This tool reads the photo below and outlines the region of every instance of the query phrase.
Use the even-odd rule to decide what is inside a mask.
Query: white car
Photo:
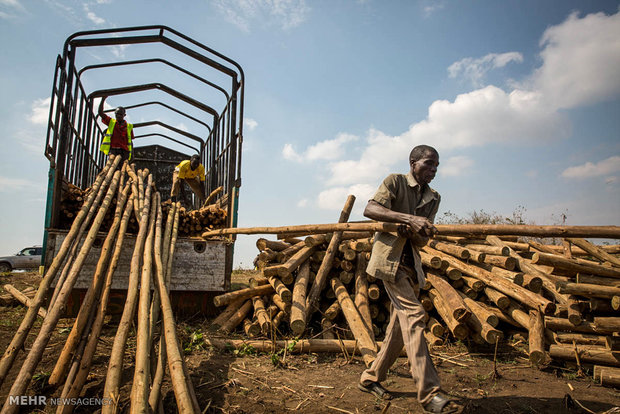
[[[0,273],[5,273],[17,269],[36,269],[41,265],[42,247],[40,246],[31,246],[23,249],[15,255],[11,256],[0,257]]]

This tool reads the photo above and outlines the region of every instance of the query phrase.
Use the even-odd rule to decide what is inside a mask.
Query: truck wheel
[[[0,273],[6,273],[11,272],[12,268],[10,264],[5,262],[1,263],[0,264]]]

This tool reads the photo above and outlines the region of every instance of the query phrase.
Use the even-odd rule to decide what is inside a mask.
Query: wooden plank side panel
[[[227,286],[226,275],[226,244],[221,241],[206,241],[187,238],[177,238],[171,276],[171,291],[211,291],[220,292],[225,291]],[[135,243],[135,235],[126,235],[123,250],[113,279],[112,290],[127,290],[131,258]],[[100,254],[105,234],[101,234],[89,253],[74,288],[79,289],[87,289],[90,285]],[[46,258],[46,267],[48,267],[58,251],[67,233],[60,231],[52,231],[49,236]]]

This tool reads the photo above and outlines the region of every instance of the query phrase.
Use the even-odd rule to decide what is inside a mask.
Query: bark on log
[[[252,301],[245,299],[241,299],[246,301],[243,304],[218,330],[218,332],[227,333],[233,332],[236,328],[247,316],[250,312],[252,308]]]
[[[273,276],[268,276],[267,278],[270,284],[283,301],[287,303],[292,303],[292,292],[277,278]]]
[[[374,331],[372,327],[372,319],[370,315],[369,305],[368,282],[366,276],[367,261],[362,253],[358,253],[356,266],[355,279],[355,304],[369,332],[372,339],[375,340]]]
[[[596,328],[600,330],[611,332],[616,332],[616,333],[620,332],[620,317],[594,317],[593,323]]]
[[[581,273],[577,273],[576,278],[575,276],[576,283],[594,284],[596,285],[611,286],[620,288],[620,280],[618,279],[604,277],[600,277]]]
[[[437,311],[452,333],[457,339],[463,340],[468,336],[469,332],[467,328],[464,323],[459,322],[453,317],[452,313],[448,307],[447,307],[438,291],[436,289],[432,289],[429,291],[429,295]]]
[[[293,291],[290,324],[291,329],[296,336],[302,335],[306,328],[306,314],[305,310],[306,300],[306,293],[310,275],[310,270],[309,263],[305,262],[301,266],[298,272]]]
[[[215,306],[223,306],[228,304],[234,300],[241,298],[246,299],[250,298],[254,296],[260,296],[272,293],[276,290],[270,284],[268,285],[262,285],[255,288],[248,288],[235,291],[224,294],[217,296],[213,299]]]
[[[592,284],[579,283],[561,282],[557,282],[556,286],[559,292],[563,294],[578,295],[588,297],[594,297],[611,299],[615,296],[620,295],[620,287],[607,286],[603,286]]]
[[[587,252],[591,255],[604,262],[608,262],[616,266],[620,266],[620,259],[617,257],[611,255],[601,248],[581,238],[569,238],[568,241],[573,244],[579,247]]]
[[[545,361],[545,351],[544,344],[545,346],[544,325],[544,318],[541,312],[537,310],[530,310],[529,329],[529,333],[528,337],[529,341],[529,359],[532,364],[538,367],[542,365]]]
[[[430,317],[428,322],[427,323],[427,327],[430,332],[437,337],[440,337],[444,335],[445,331],[445,329],[443,325],[437,321],[434,317]]]
[[[581,305],[576,296],[569,296],[569,301],[567,305],[568,320],[574,325],[579,325],[583,322],[583,317],[581,313]]]
[[[444,303],[451,313],[453,318],[459,322],[465,322],[471,317],[471,312],[461,297],[453,287],[445,280],[440,276],[430,271],[428,271],[426,276],[435,289],[442,298]]]
[[[608,329],[605,329],[600,326],[595,325],[593,322],[583,321],[580,325],[576,326],[571,323],[568,319],[545,316],[545,324],[547,328],[556,331],[576,332],[594,334],[605,335],[612,334],[616,331]]]
[[[581,263],[574,259],[569,259],[562,256],[543,253],[535,253],[532,258],[532,264],[542,264],[565,270],[568,270],[575,273],[587,273],[595,275],[620,279],[620,269],[613,268],[600,265],[594,265]]]
[[[574,342],[578,344],[584,345],[605,346],[606,342],[606,336],[587,334],[562,332],[553,333],[556,343],[571,344]]]
[[[434,240],[430,240],[428,244],[435,249],[451,255],[460,259],[464,260],[468,260],[471,256],[469,250],[463,247],[456,245],[449,244]]]
[[[510,304],[510,299],[505,295],[490,287],[485,287],[484,291],[488,298],[493,302],[501,309],[506,309]]]
[[[362,319],[358,311],[350,297],[346,289],[338,279],[334,278],[331,281],[331,286],[336,295],[341,307],[342,311],[355,338],[360,343],[362,359],[368,367],[376,357],[377,350],[377,346]]]
[[[28,307],[32,306],[32,299],[29,298],[19,290],[9,284],[6,284],[2,287],[16,299],[25,306]],[[47,317],[47,312],[44,308],[40,307],[37,314],[43,318]]]
[[[447,225],[435,225],[441,235],[471,236],[508,235],[539,237],[574,237],[597,238],[609,238],[616,239],[620,238],[620,226],[544,226],[522,225]],[[321,224],[309,225],[273,227],[236,228],[221,229],[203,233],[202,238],[222,235],[243,234],[316,234],[340,231],[397,232],[398,224],[394,223],[387,223],[366,222],[358,223]]]
[[[580,362],[596,364],[608,365],[620,367],[620,352],[609,351],[604,348],[593,347],[589,346],[577,346]],[[575,360],[575,351],[573,346],[557,345],[550,345],[549,352],[552,358],[568,360]]]
[[[306,304],[306,319],[309,320],[317,308],[320,295],[325,286],[335,256],[342,237],[342,232],[336,231],[333,235],[329,243],[326,254],[323,260],[308,294]],[[346,200],[338,221],[340,223],[345,225],[348,220],[356,198],[352,195],[349,195]]]
[[[37,318],[39,307],[40,309],[47,297],[49,288],[52,282],[63,265],[64,261],[72,247],[85,220],[91,211],[95,209],[94,202],[99,193],[105,193],[105,189],[112,178],[115,170],[120,162],[120,157],[110,157],[107,164],[97,177],[91,188],[91,192],[73,222],[69,231],[52,263],[42,279],[36,294],[21,323],[11,342],[6,349],[0,362],[0,386],[2,385],[17,355],[18,351],[22,349],[29,332]]]
[[[474,314],[482,321],[484,321],[492,327],[497,327],[499,320],[498,316],[494,312],[490,311],[487,307],[483,307],[481,303],[471,299],[461,292],[458,292],[463,299],[465,304],[470,310]]]

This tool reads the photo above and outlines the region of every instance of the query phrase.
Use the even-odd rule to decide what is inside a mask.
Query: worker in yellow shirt
[[[205,173],[204,166],[200,163],[200,159],[199,155],[195,154],[188,160],[183,161],[175,167],[173,174],[171,197],[172,201],[176,201],[180,188],[180,180],[184,180],[190,187],[199,199],[201,205],[205,199]]]

